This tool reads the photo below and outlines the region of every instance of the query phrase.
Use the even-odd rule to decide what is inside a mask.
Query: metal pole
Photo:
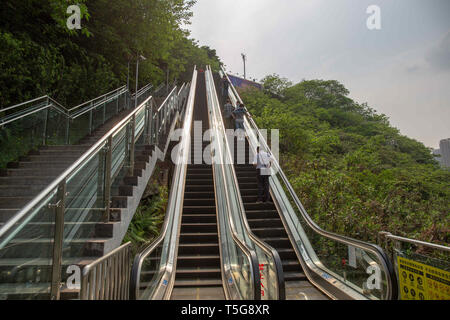
[[[43,135],[43,144],[45,147],[47,140],[47,132],[48,128],[49,114],[49,109],[47,106],[46,110],[44,126]]]
[[[170,94],[169,93],[169,68],[167,65],[166,76],[166,95]]]
[[[108,139],[106,146],[105,165],[105,169],[104,192],[104,199],[105,207],[104,220],[105,222],[109,222],[111,203],[111,187],[112,183],[111,178],[112,156],[112,137],[111,135]]]
[[[128,60],[128,64],[127,79],[127,88],[129,92],[130,89],[129,85],[130,71],[130,60]]]
[[[136,72],[136,83],[135,100],[135,109],[137,106],[137,99],[138,83],[139,67],[139,56],[137,53],[137,57]]]
[[[57,202],[54,204],[49,206],[55,209],[55,231],[53,247],[52,275],[51,292],[50,291],[51,300],[59,300],[60,298],[61,275],[62,259],[62,255],[64,232],[64,215],[65,209],[66,187],[66,182],[64,179],[58,187],[57,196]]]
[[[130,175],[132,175],[133,177],[134,169],[135,155],[134,157],[135,149],[135,115],[133,115],[130,122],[131,128],[131,138],[130,157]]]
[[[244,79],[246,79],[246,56],[243,52],[241,55],[242,55],[244,66]]]
[[[67,146],[69,144],[70,144],[69,138],[70,134],[70,116],[67,116],[66,121],[66,136],[65,138]]]

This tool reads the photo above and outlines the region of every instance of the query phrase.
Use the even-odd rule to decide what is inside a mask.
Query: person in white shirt
[[[260,147],[257,147],[257,152],[254,157],[253,163],[257,170],[258,194],[257,203],[266,202],[271,202],[270,198],[269,187],[269,177],[271,173],[270,167],[271,167],[273,159],[272,155],[264,151],[260,151]]]

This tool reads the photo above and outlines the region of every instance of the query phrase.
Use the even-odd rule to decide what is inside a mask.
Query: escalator
[[[286,289],[286,299],[304,300],[303,299],[317,300],[328,299],[323,294],[309,283],[290,241],[277,210],[273,202],[261,203],[256,203],[258,194],[258,187],[255,167],[251,163],[254,159],[248,155],[251,153],[247,139],[244,144],[240,144],[237,140],[234,144],[234,160],[235,168],[240,190],[244,204],[246,216],[249,224],[254,234],[277,251],[281,259]],[[245,164],[238,164],[238,155],[245,154]]]
[[[201,130],[193,131],[200,126],[192,126],[191,133],[191,161],[195,164],[188,164],[187,168],[182,218],[178,250],[177,267],[174,287],[171,299],[192,300],[224,300],[225,296],[223,291],[221,275],[219,242],[212,165],[205,163],[203,155],[210,142],[203,140],[204,133],[209,127],[205,82],[204,74],[197,79],[197,87],[195,95],[195,105],[193,115],[193,120],[196,124],[201,125]]]
[[[236,185],[232,164],[226,164],[230,154],[227,145],[211,71],[208,67],[205,72],[194,72],[182,128],[178,135],[181,140],[180,144],[171,152],[175,165],[164,224],[158,238],[149,246],[135,257],[131,273],[130,298],[142,300],[176,299],[191,300],[199,299],[218,300],[232,299],[239,300],[284,299],[284,286],[280,286],[282,274],[280,257],[273,249],[255,239],[248,226],[244,224],[243,207]]]
[[[323,230],[310,218],[294,191],[277,160],[272,164],[272,174],[269,178],[272,202],[264,203],[257,203],[258,186],[255,167],[251,164],[257,147],[271,154],[271,149],[252,118],[244,116],[245,140],[239,141],[236,134],[228,135],[228,142],[234,151],[233,161],[240,193],[244,205],[246,218],[252,232],[264,242],[275,249],[281,258],[287,299],[353,299],[364,300],[397,299],[397,283],[392,263],[380,247]],[[228,97],[233,105],[242,101],[237,90],[231,83],[227,96],[219,100],[223,101]],[[220,92],[220,80],[225,73],[224,69],[215,76],[216,89]],[[272,137],[272,143],[277,140]]]

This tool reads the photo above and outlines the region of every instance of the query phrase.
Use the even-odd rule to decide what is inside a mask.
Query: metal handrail
[[[169,100],[170,99],[172,98],[173,94],[177,92],[177,87],[175,86],[167,96],[163,102],[159,107],[157,111],[159,112],[166,104]]]
[[[253,242],[256,242],[256,245],[262,249],[268,255],[273,257],[275,265],[277,275],[278,285],[278,300],[285,300],[285,291],[284,276],[282,264],[280,257],[278,253],[274,248],[262,241],[254,234],[249,225],[246,217],[244,213],[245,209],[241,195],[239,194],[237,198],[240,209],[238,211],[244,224],[244,228],[247,234]],[[231,152],[228,142],[225,147],[226,149],[226,154],[231,165],[232,178],[235,186],[239,186],[235,170],[233,158],[232,160],[231,156]],[[224,126],[223,121],[220,121],[219,129],[225,132],[226,130]],[[217,93],[213,85],[214,95],[217,105],[220,105],[217,97]],[[225,175],[225,172],[223,168],[225,164],[222,165],[223,175]],[[212,72],[209,66],[209,70],[212,78]],[[232,218],[230,214],[230,221],[232,221]],[[227,190],[229,188],[224,188]]]
[[[118,88],[107,93],[90,100],[82,103],[72,108],[66,110],[69,112],[73,112],[72,111],[80,108],[91,103],[92,102],[105,98],[114,93],[116,93],[126,89],[126,85],[123,86]],[[142,89],[146,88],[148,85],[142,88]]]
[[[14,116],[6,121],[0,118],[0,126],[16,121],[36,112],[48,108],[54,108],[63,114],[69,119],[74,119],[98,107],[98,105],[102,104],[115,98],[125,93],[129,92],[125,85],[110,92],[83,103],[79,105],[72,108],[68,108],[62,105],[51,97],[47,95],[39,98],[34,99],[9,107],[0,110],[2,112],[10,110],[38,101],[42,99],[47,99],[48,102],[46,106],[37,110],[23,111],[26,113],[22,113],[16,116],[12,115],[9,117]],[[139,93],[141,94],[145,91],[149,90],[153,86],[149,84],[140,89]],[[79,111],[84,105],[89,107],[83,110]],[[98,103],[93,104],[89,106],[87,105],[98,100]]]
[[[387,279],[389,283],[387,295],[388,299],[396,299],[398,295],[397,280],[394,268],[392,263],[382,248],[377,245],[364,242],[360,240],[354,239],[324,230],[315,223],[308,214],[296,194],[283,171],[277,159],[274,159],[273,163],[275,164],[276,168],[295,203],[299,209],[302,216],[310,228],[317,233],[327,238],[332,239],[338,242],[372,252],[374,254],[378,257],[383,264],[383,267],[386,272]],[[270,150],[264,137],[260,132],[258,127],[252,118],[245,116],[245,118],[257,132],[260,138],[259,141],[262,142],[263,146],[266,150]],[[237,99],[242,103],[243,102],[239,94],[233,85],[232,85],[230,80],[224,69],[222,67],[222,71],[230,82],[230,88]]]
[[[385,238],[397,241],[404,242],[405,242],[419,246],[424,246],[429,248],[446,252],[450,252],[450,247],[445,246],[427,242],[422,241],[418,240],[394,235],[389,232],[384,231],[380,231],[379,234],[380,236],[384,236]]]
[[[171,210],[173,204],[176,200],[177,192],[171,192],[167,207],[167,211],[163,225],[160,234],[155,241],[142,252],[135,256],[131,272],[130,295],[130,299],[135,300],[139,299],[140,276],[142,265],[144,261],[165,239],[169,231],[168,227],[172,219],[174,219],[175,211]],[[178,158],[186,159],[189,153],[190,143],[190,131],[193,114],[192,110],[194,105],[197,76],[196,68],[195,67],[191,84],[189,96],[186,105],[186,112],[190,112],[185,117],[184,122],[182,139],[182,146],[178,151]],[[181,164],[178,164],[172,180],[175,182],[176,177],[186,176],[187,166],[187,161],[182,161]],[[174,183],[171,185],[179,187],[179,183]],[[184,182],[182,187],[184,190]]]
[[[231,213],[228,209],[228,218],[231,228],[231,233],[233,240],[240,248],[249,259],[250,263],[250,269],[252,273],[252,282],[254,285],[254,294],[255,300],[261,300],[260,281],[258,263],[258,259],[254,249],[249,247],[248,245],[239,238],[233,218]],[[231,208],[230,203],[230,198],[226,182],[226,179],[223,179],[225,186],[225,198],[227,202],[229,208]],[[224,163],[221,167],[223,177],[226,176],[224,168]],[[211,155],[214,159],[213,154],[214,150],[211,147]],[[217,99],[217,92],[216,94],[213,85],[214,95]],[[222,152],[220,148],[219,148],[218,152]],[[213,112],[215,113],[215,108],[213,108]],[[208,69],[209,65],[206,69],[210,72]],[[213,170],[215,170],[214,167],[213,165]],[[221,128],[216,128],[219,130]],[[240,201],[242,199],[239,197]]]
[[[128,121],[145,107],[146,103],[153,99],[151,95],[139,107],[135,109],[111,129],[76,161],[34,198],[0,229],[0,237],[2,237],[7,231],[24,217],[38,204],[43,201],[46,196],[53,191],[73,173],[84,163],[99,151],[105,144],[109,138],[113,137],[116,132],[119,132]],[[0,248],[3,246],[0,243]]]
[[[88,265],[83,268],[82,273],[80,296],[80,300],[96,300],[100,299],[113,300],[127,300],[128,298],[130,277],[129,278],[130,262],[131,242],[128,242]],[[106,272],[106,277],[100,277],[100,268],[104,276]],[[99,292],[102,292],[101,296],[97,296]]]

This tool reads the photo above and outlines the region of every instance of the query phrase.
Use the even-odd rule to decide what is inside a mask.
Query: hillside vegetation
[[[165,81],[168,70],[170,82],[177,79],[181,82],[190,80],[194,65],[202,65],[211,64],[216,70],[220,63],[215,51],[206,46],[200,47],[195,40],[189,38],[189,32],[183,29],[183,25],[188,24],[192,14],[191,9],[195,1],[189,0],[173,0],[169,1],[151,0],[134,1],[126,0],[81,0],[74,2],[82,9],[81,30],[69,30],[66,23],[70,15],[65,12],[71,3],[65,0],[28,0],[24,1],[2,0],[0,16],[0,108],[48,94],[66,106],[73,106],[103,94],[127,83],[128,63],[130,61],[130,87],[135,88],[136,55],[143,55],[147,60],[140,63],[139,82],[141,87],[150,82],[155,85]]]
[[[324,229],[363,240],[375,242],[378,231],[388,231],[394,234],[447,245],[450,241],[450,218],[449,214],[450,192],[450,172],[440,168],[428,149],[421,143],[400,134],[399,130],[391,126],[386,116],[378,114],[366,104],[359,104],[348,97],[349,91],[337,81],[310,80],[293,85],[285,79],[273,75],[265,78],[265,91],[249,90],[242,91],[242,98],[260,128],[280,129],[280,162],[293,187],[311,217]]]

